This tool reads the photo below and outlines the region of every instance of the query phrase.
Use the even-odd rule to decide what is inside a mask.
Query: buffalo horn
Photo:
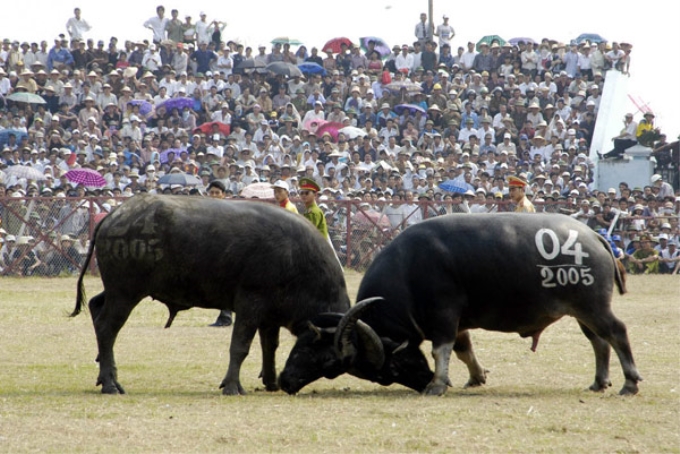
[[[340,358],[344,360],[348,358],[354,359],[357,354],[356,348],[350,339],[356,327],[358,337],[361,342],[366,355],[366,360],[377,368],[381,368],[384,362],[385,357],[382,342],[378,336],[372,328],[358,319],[362,314],[373,302],[384,299],[380,297],[374,297],[359,302],[348,311],[339,322],[334,341],[336,350]]]

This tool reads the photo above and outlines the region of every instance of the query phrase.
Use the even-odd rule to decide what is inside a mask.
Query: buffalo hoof
[[[116,383],[108,385],[102,386],[102,391],[101,389],[102,394],[116,395],[119,394],[126,394],[125,390],[124,389],[120,384],[116,382]]]
[[[220,386],[223,395],[246,395],[246,393],[242,386],[238,383],[230,383],[228,384],[223,382]]]
[[[265,387],[266,391],[271,392],[276,392],[280,390],[280,388],[278,384],[276,383],[272,384],[265,384]]]
[[[444,395],[448,387],[446,384],[434,383],[429,383],[424,392],[424,395],[433,396],[439,396]]]
[[[620,390],[619,395],[635,395],[638,393],[639,389],[636,381],[630,380],[626,380],[624,387]]]
[[[484,385],[486,382],[486,376],[489,372],[488,370],[484,370],[482,375],[472,376],[471,375],[468,381],[464,386],[464,388],[474,387],[478,387]]]
[[[610,380],[606,379],[606,380],[599,381],[601,380],[596,380],[589,388],[589,390],[596,392],[602,392],[606,390],[608,388],[612,386],[612,384]]]

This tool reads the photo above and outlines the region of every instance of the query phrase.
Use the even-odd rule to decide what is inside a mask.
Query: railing
[[[0,244],[0,276],[58,276],[78,273],[84,261],[96,225],[109,211],[127,198],[67,198],[63,197],[43,198],[38,197],[20,198],[12,197],[0,200],[0,225],[6,232],[4,243]],[[464,211],[469,207],[453,204],[449,201],[433,201],[421,200],[417,203],[346,200],[322,200],[319,205],[325,213],[332,243],[341,262],[347,267],[362,271],[366,269],[378,253],[408,226],[434,216]],[[644,229],[656,234],[662,222],[671,222],[676,229],[678,215],[651,217],[622,217],[617,220],[617,230],[628,231],[631,225],[639,227],[644,220]],[[486,205],[470,205],[470,209],[483,212],[512,211],[510,202],[498,200]],[[562,212],[576,207],[560,201],[552,203],[537,203],[537,211]],[[92,260],[90,267],[90,272],[96,272],[96,260]],[[298,202],[298,208],[301,213],[304,207]],[[272,203],[259,199],[258,203]],[[239,202],[245,199],[232,199]]]

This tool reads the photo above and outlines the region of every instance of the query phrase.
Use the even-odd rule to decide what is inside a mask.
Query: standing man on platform
[[[438,25],[434,33],[439,39],[439,48],[441,49],[444,44],[449,44],[451,47],[451,41],[455,36],[455,32],[453,28],[449,23],[449,19],[448,15],[444,15],[442,24]]]
[[[81,12],[80,8],[74,8],[74,16],[67,21],[66,26],[67,31],[72,41],[77,39],[82,40],[85,33],[92,28],[85,20],[81,18]]]
[[[168,18],[164,17],[165,10],[164,6],[160,5],[156,8],[157,15],[151,18],[144,22],[143,27],[153,30],[153,43],[159,44],[165,39],[166,33],[166,27],[169,20]]]
[[[426,41],[432,40],[433,34],[433,30],[431,26],[427,22],[427,14],[421,12],[420,18],[420,22],[416,25],[415,30],[415,35],[418,41],[419,41],[423,47]]]

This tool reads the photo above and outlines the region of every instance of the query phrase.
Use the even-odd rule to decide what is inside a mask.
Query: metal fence
[[[77,274],[85,259],[96,224],[113,208],[127,199],[54,197],[50,198],[28,197],[11,197],[0,200],[0,217],[4,240],[0,245],[0,276],[59,276]],[[401,232],[410,225],[431,217],[460,212],[467,208],[448,201],[431,201],[422,199],[415,203],[350,200],[322,200],[319,205],[325,214],[332,243],[339,258],[346,267],[360,271],[364,271],[380,251]],[[497,199],[487,203],[469,206],[473,211],[486,212],[499,212],[513,210],[510,202]],[[552,203],[537,204],[537,211],[562,212],[576,206],[560,201]],[[628,217],[618,220],[617,230],[627,231],[638,219],[649,221],[653,218]],[[672,222],[675,230],[677,223],[677,214],[666,217],[655,217],[651,232],[662,222]],[[90,272],[96,272],[96,260],[92,260]],[[305,208],[297,200],[300,213]]]

